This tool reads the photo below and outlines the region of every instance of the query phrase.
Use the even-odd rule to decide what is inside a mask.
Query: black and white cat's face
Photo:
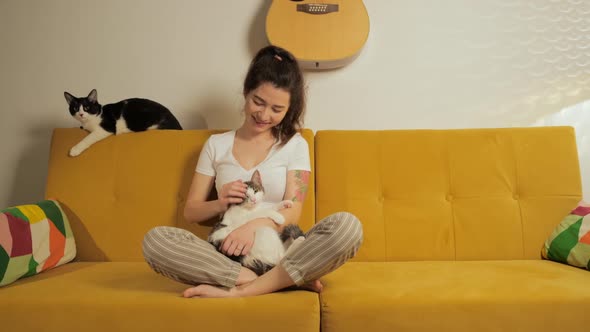
[[[263,201],[264,195],[264,190],[261,179],[260,174],[257,169],[253,174],[251,180],[244,183],[247,185],[246,197],[242,204],[254,205],[258,203]]]
[[[64,92],[64,96],[69,106],[69,112],[74,118],[82,123],[85,123],[94,119],[98,118],[101,111],[101,105],[97,101],[97,92],[94,88],[87,97],[82,98],[78,98],[74,96],[67,92]]]

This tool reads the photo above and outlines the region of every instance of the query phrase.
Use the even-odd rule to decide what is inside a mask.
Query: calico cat
[[[138,132],[153,129],[174,129],[181,130],[182,127],[172,113],[164,106],[156,102],[146,99],[135,98],[127,99],[111,104],[102,105],[97,102],[97,92],[94,88],[87,97],[82,98],[78,98],[65,91],[64,94],[65,98],[69,106],[69,111],[72,116],[82,124],[81,128],[91,132],[83,140],[70,149],[69,154],[71,157],[77,156],[93,144],[113,134],[117,135],[130,132]]]
[[[256,169],[250,181],[246,181],[247,189],[246,197],[242,203],[231,205],[222,218],[214,227],[208,237],[208,241],[220,250],[224,239],[235,229],[249,221],[258,218],[270,218],[278,224],[283,224],[285,220],[278,210],[292,207],[293,201],[285,200],[277,204],[264,202],[264,192],[259,171]],[[261,227],[256,230],[254,244],[247,255],[229,256],[260,276],[275,266],[288,251],[293,249],[304,240],[304,235],[301,229],[296,225],[287,225],[280,234],[271,227]]]

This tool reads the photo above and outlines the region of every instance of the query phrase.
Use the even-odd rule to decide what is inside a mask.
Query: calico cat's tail
[[[245,264],[244,260],[243,259],[240,261],[242,265],[246,267],[255,273],[259,276],[260,276],[265,273],[272,269],[275,265],[271,264],[265,263],[259,260],[254,260],[249,262],[249,264]],[[242,256],[240,257],[244,257],[246,256]]]
[[[296,225],[288,225],[284,227],[283,231],[280,235],[281,241],[285,242],[289,240],[294,240],[302,236],[304,237],[304,234],[302,230]]]
[[[280,239],[283,244],[286,248],[289,248],[297,242],[301,243],[305,235],[301,229],[296,225],[287,225],[283,230],[280,235]],[[259,276],[267,272],[276,265],[263,262],[257,259],[253,260],[249,259],[247,256],[240,256],[242,265],[246,267],[254,272]],[[285,251],[287,252],[290,250],[288,249]],[[295,241],[300,238],[301,240]]]

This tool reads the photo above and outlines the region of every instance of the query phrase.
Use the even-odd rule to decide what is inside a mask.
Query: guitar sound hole
[[[289,1],[296,2],[300,2],[304,0],[291,0]]]

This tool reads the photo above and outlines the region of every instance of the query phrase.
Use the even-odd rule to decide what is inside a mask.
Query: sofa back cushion
[[[112,136],[94,145],[77,157],[69,157],[67,152],[87,134],[81,129],[55,129],[52,137],[46,195],[59,200],[68,215],[78,248],[77,261],[143,261],[141,242],[144,234],[153,227],[162,225],[182,227],[205,239],[214,221],[214,219],[204,225],[190,224],[183,219],[184,205],[200,152],[209,135],[222,131],[206,130],[157,130]],[[314,224],[314,189],[310,186],[300,224],[306,230]],[[313,132],[304,129],[303,135],[308,141],[313,164]]]
[[[581,198],[581,183],[574,131],[571,127],[440,130],[330,131],[318,131],[315,138],[316,158],[316,219],[319,220],[331,213],[344,210],[356,214],[363,224],[365,240],[355,260],[362,261],[539,259],[543,242],[561,219]]]

